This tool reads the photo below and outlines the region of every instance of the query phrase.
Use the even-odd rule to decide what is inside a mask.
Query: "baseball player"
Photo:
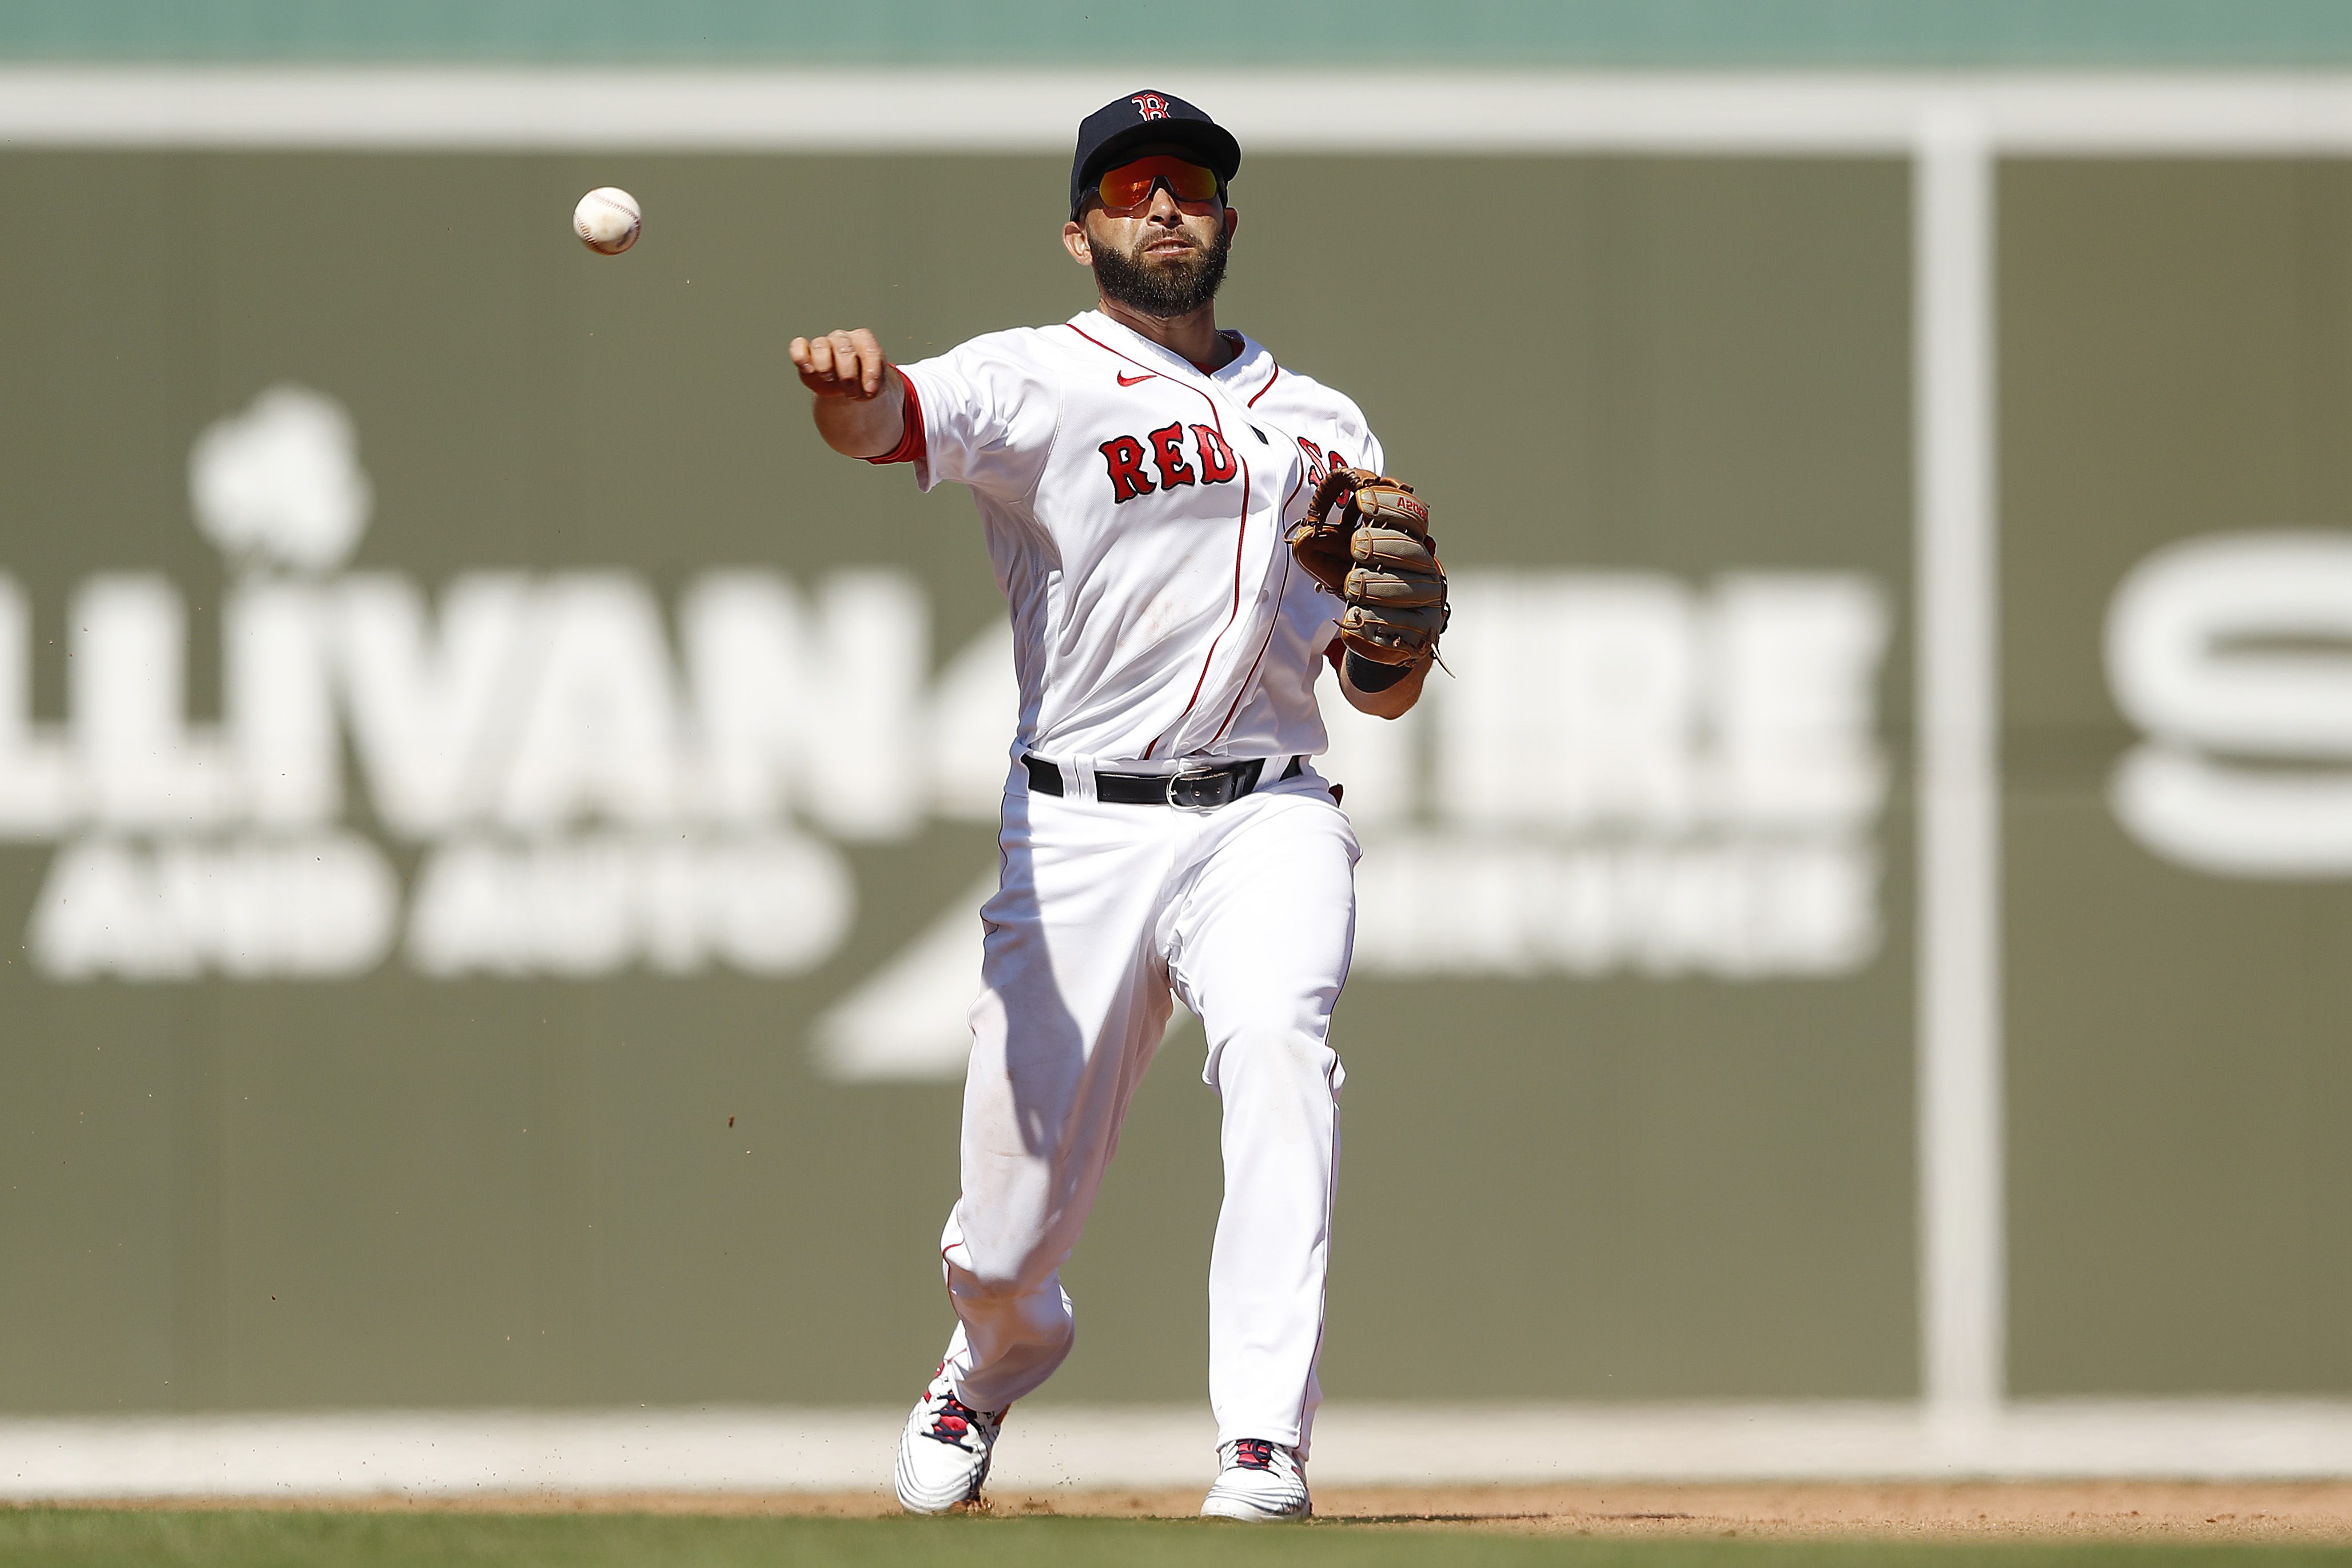
[[[1205,1025],[1205,1081],[1221,1095],[1225,1191],[1211,1263],[1211,1388],[1221,1470],[1202,1511],[1241,1521],[1304,1518],[1336,1167],[1342,1068],[1327,1038],[1352,948],[1355,835],[1312,759],[1327,746],[1315,687],[1326,671],[1358,710],[1395,718],[1416,702],[1445,614],[1444,579],[1410,489],[1376,477],[1383,454],[1356,405],[1214,321],[1213,303],[1239,220],[1226,198],[1242,151],[1207,114],[1169,93],[1144,90],[1113,101],[1079,126],[1064,246],[1096,278],[1099,304],[1059,325],[989,333],[922,363],[895,367],[864,329],[793,341],[790,352],[830,447],[876,464],[910,463],[920,488],[955,481],[973,491],[1013,626],[1021,706],[1001,822],[1001,889],[983,907],[984,960],[961,1121],[961,1189],[940,1243],[957,1327],[898,1446],[896,1489],[908,1510],[933,1514],[977,1501],[1008,1406],[1041,1385],[1070,1352],[1076,1324],[1058,1271],[1078,1241],[1135,1090],[1181,997]]]

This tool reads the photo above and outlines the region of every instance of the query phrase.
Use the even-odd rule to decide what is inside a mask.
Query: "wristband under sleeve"
[[[893,365],[892,372],[898,376],[904,394],[904,423],[900,441],[890,452],[864,459],[877,466],[920,460],[925,455],[924,422],[919,395],[912,382],[902,370]]]

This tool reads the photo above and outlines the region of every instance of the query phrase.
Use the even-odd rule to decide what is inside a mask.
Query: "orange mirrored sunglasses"
[[[1097,184],[1097,193],[1107,209],[1121,213],[1148,202],[1158,184],[1164,181],[1174,199],[1180,203],[1207,204],[1219,196],[1220,183],[1215,171],[1171,155],[1154,155],[1139,159],[1106,172]]]

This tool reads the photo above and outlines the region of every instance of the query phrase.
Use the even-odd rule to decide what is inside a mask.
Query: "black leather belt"
[[[1181,809],[1204,811],[1218,808],[1252,793],[1258,784],[1266,760],[1261,758],[1212,767],[1190,769],[1172,774],[1129,774],[1104,773],[1095,774],[1097,798],[1108,804],[1167,805]],[[1061,797],[1066,793],[1059,766],[1033,755],[1022,759],[1034,793]],[[1280,780],[1297,777],[1303,772],[1304,757],[1293,756]]]

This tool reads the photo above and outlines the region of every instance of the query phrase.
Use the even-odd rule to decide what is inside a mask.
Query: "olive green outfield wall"
[[[514,805],[419,826],[411,784],[433,745],[387,748],[370,725],[398,705],[333,677],[340,805],[295,826],[106,827],[136,767],[41,828],[35,752],[103,743],[184,649],[188,718],[211,727],[233,705],[224,638],[263,595],[346,608],[417,598],[447,674],[467,647],[464,604],[524,595],[563,659],[619,683],[637,646],[682,687],[703,675],[697,584],[731,567],[781,574],[807,595],[877,582],[919,614],[924,740],[985,704],[954,673],[1001,614],[968,499],[832,458],[780,356],[793,332],[866,321],[909,358],[1002,325],[1067,316],[1087,301],[1055,243],[1053,159],[0,154],[0,199],[20,216],[0,271],[0,1411],[895,1400],[936,1355],[949,1326],[931,1248],[953,1193],[956,1087],[847,1074],[820,1048],[852,1001],[930,993],[900,969],[941,919],[976,945],[973,889],[994,861],[969,790],[906,820],[856,821],[858,788],[796,784],[790,809],[720,826]],[[1336,1037],[1349,1069],[1326,1361],[1335,1399],[1900,1397],[1915,1391],[1909,171],[1896,160],[1414,159],[1423,240],[1368,245],[1349,216],[1381,210],[1399,167],[1387,160],[1255,158],[1235,199],[1245,215],[1223,317],[1356,398],[1440,520],[1464,612],[1384,806],[1380,752],[1333,762],[1365,830],[1365,923]],[[1999,174],[2003,859],[2010,1375],[2014,1393],[2352,1392],[2352,849],[2343,785],[2344,647],[2352,639],[2352,174],[2342,162],[2004,162]],[[1767,862],[1790,841],[1706,797],[1661,803],[1690,779],[1670,767],[1596,816],[1561,803],[1629,753],[1698,764],[1741,709],[1735,609],[1801,600],[1861,684],[1798,717],[1813,758],[1862,771],[1838,826],[1803,842],[1863,873],[1854,940],[1780,963],[1688,946],[1722,886],[1689,879]],[[1146,1081],[1095,1223],[1068,1274],[1081,1342],[1052,1396],[1193,1399],[1204,1380],[1204,1273],[1219,1179],[1198,1029],[1179,1030]],[[680,973],[493,921],[539,956],[504,976],[418,942],[427,888],[471,847],[574,855],[658,837],[770,857],[761,917],[819,936]],[[139,963],[139,943],[83,917],[73,867],[216,855],[214,882],[252,845],[383,861],[400,931],[340,979],[71,977]],[[373,493],[347,562],[325,507],[320,407],[343,410]],[[612,182],[644,198],[646,237],[617,260],[588,257],[562,231],[583,188]],[[259,521],[222,549],[192,518],[191,474],[230,474],[209,444],[234,436],[247,499],[204,514]],[[212,969],[262,952],[273,907],[177,892],[187,907],[262,918],[225,940]],[[787,690],[835,689],[848,663],[780,661],[754,673]],[[1592,865],[1652,879],[1595,914]],[[485,710],[509,731],[548,719],[509,691]],[[31,651],[29,743],[6,676]],[[631,605],[650,605],[651,643],[626,644]],[[1538,782],[1498,808],[1481,781]]]
[[[1387,163],[1271,157],[1253,161],[1226,316],[1362,401],[1395,463],[1433,498],[1454,572],[1624,572],[1703,595],[1725,571],[1822,573],[1864,583],[1892,616],[1862,690],[1864,737],[1893,770],[1856,842],[1870,931],[1823,976],[1653,978],[1633,963],[1419,978],[1360,956],[1342,1012],[1347,1149],[1325,1369],[1335,1395],[1395,1397],[1902,1396],[1914,1382],[1908,670],[1907,175],[1896,162],[1417,161],[1429,242],[1367,247],[1337,230],[1382,199]],[[842,942],[801,973],[432,978],[397,952],[352,980],[48,978],[32,927],[64,850],[45,840],[0,847],[0,926],[26,932],[0,971],[7,1093],[0,1099],[0,1408],[19,1411],[327,1405],[898,1401],[937,1355],[949,1326],[932,1246],[955,1187],[955,1086],[829,1080],[813,1067],[811,1022],[963,896],[994,857],[988,825],[936,816],[899,836],[839,840],[857,903]],[[186,604],[191,714],[220,711],[223,559],[190,524],[190,443],[281,382],[323,392],[350,411],[373,515],[349,568],[441,590],[463,573],[622,568],[666,606],[709,568],[770,567],[810,586],[839,568],[887,567],[926,598],[936,664],[1002,614],[968,498],[825,454],[781,363],[792,331],[871,321],[902,356],[1084,306],[1086,279],[1059,253],[1053,160],[6,155],[0,187],[20,222],[0,292],[0,563],[30,606],[35,720],[66,720],[78,587],[100,573],[161,574]],[[1204,1270],[1220,1178],[1196,1026],[1162,1053],[1069,1279],[1085,1327],[1060,1397],[1195,1398],[1204,1380]],[[643,244],[617,261],[586,256],[562,227],[575,192],[600,181],[633,188],[653,215]],[[354,753],[339,829],[376,846],[404,885],[446,847],[386,829]],[[1534,658],[1461,671],[1544,703],[1549,674]]]
[[[2008,740],[2005,883],[2013,1298],[2011,1376],[2019,1393],[2179,1391],[2294,1393],[2352,1388],[2352,894],[2340,857],[2262,876],[2194,868],[2124,826],[2108,797],[2121,757],[2147,736],[2117,708],[2104,637],[2121,582],[2162,546],[2290,531],[2321,542],[2320,567],[2352,546],[2352,168],[2339,161],[2224,163],[2011,163],[2000,196],[2003,692]],[[2333,615],[2300,610],[2291,567],[2210,622],[2215,669],[2242,671],[2231,702],[2252,709],[2295,654],[2333,678],[2294,693],[2311,727],[2344,735],[2340,686],[2352,586],[2338,569],[2320,594]],[[2340,791],[2342,743],[2242,735],[2228,742],[2187,729],[2173,739],[2230,759],[2239,777]],[[2213,829],[2245,820],[2215,797],[2200,807]],[[2326,820],[2352,824],[2352,799],[2326,795]],[[2218,559],[2201,579],[2227,594]]]

